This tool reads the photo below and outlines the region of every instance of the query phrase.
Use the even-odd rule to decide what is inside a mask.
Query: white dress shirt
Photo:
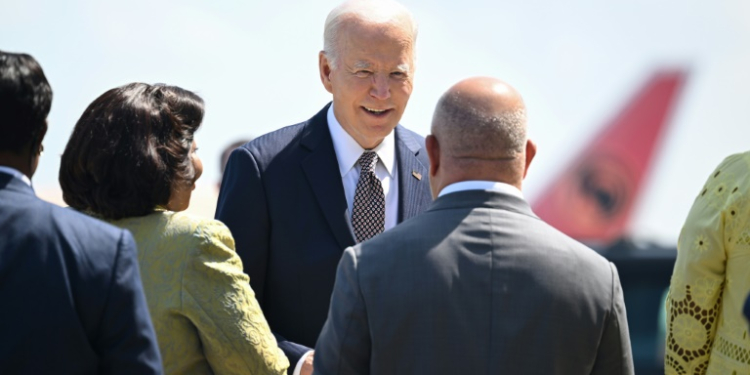
[[[519,198],[524,199],[522,192],[516,187],[509,184],[494,181],[472,180],[462,181],[451,184],[443,188],[439,193],[438,197],[455,192],[471,190],[487,190],[500,192],[519,197]]]
[[[0,172],[4,173],[9,174],[21,180],[27,184],[27,185],[31,186],[31,182],[29,178],[24,174],[17,170],[13,168],[5,166],[0,166]]]
[[[335,117],[332,103],[327,113],[328,125],[342,178],[345,196],[350,215],[349,220],[353,211],[353,203],[361,168],[357,161],[366,150],[359,145],[353,137],[346,132]],[[394,227],[397,223],[398,205],[398,173],[395,152],[395,139],[394,130],[377,146],[372,150],[378,154],[378,161],[375,168],[375,173],[381,182],[385,198],[386,211],[384,229],[387,230]]]
[[[346,132],[334,115],[332,103],[327,112],[327,120],[343,184],[350,220],[353,212],[353,201],[360,175],[361,167],[357,162],[360,157],[366,150],[360,146],[352,136]],[[392,130],[377,147],[371,150],[378,154],[378,161],[375,168],[375,174],[381,182],[385,199],[385,216],[384,229],[388,230],[397,225],[398,205],[398,169],[395,152],[395,134]],[[300,375],[302,365],[307,357],[313,351],[309,351],[299,359],[294,369],[293,375]]]

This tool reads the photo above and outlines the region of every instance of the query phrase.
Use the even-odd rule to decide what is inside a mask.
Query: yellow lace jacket
[[[188,214],[165,211],[158,211],[144,217],[126,218],[111,223],[131,231],[138,246],[138,258],[142,280],[163,361],[165,374],[284,374],[289,361],[278,347],[251,289],[240,259],[234,250],[234,241],[228,228],[219,221],[199,218]]]
[[[677,258],[667,301],[667,331],[665,365],[665,374],[714,374],[729,375],[750,374],[750,339],[748,335],[748,323],[742,315],[743,304],[750,291],[750,207],[750,152],[731,156],[725,159],[711,175],[696,199],[692,207],[679,237]]]

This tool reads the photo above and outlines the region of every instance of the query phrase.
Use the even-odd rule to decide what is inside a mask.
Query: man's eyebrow
[[[356,69],[364,69],[372,67],[370,66],[372,65],[368,62],[364,61],[358,61],[353,64],[353,68]]]
[[[396,66],[396,69],[400,71],[408,73],[410,72],[410,68],[409,64],[400,64]]]

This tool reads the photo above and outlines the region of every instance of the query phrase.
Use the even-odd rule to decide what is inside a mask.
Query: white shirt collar
[[[514,186],[501,182],[477,180],[469,180],[467,181],[462,181],[451,184],[442,189],[439,194],[438,197],[448,194],[461,191],[472,190],[487,190],[499,192],[515,196],[524,199],[522,192]]]
[[[31,182],[29,178],[24,174],[17,170],[13,168],[5,166],[0,166],[0,172],[6,173],[11,175],[21,180],[27,184],[27,185],[31,186]]]
[[[341,176],[345,175],[353,168],[365,149],[360,146],[353,137],[345,131],[339,122],[335,117],[333,109],[333,104],[328,109],[327,116],[328,126],[332,139],[340,170]],[[377,153],[379,160],[386,169],[389,175],[393,178],[393,174],[395,159],[395,131],[391,131],[378,146],[372,150]]]

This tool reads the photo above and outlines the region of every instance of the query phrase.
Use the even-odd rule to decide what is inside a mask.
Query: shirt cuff
[[[303,364],[306,359],[313,351],[312,350],[307,352],[301,356],[294,369],[293,375],[300,375],[301,369]]]

